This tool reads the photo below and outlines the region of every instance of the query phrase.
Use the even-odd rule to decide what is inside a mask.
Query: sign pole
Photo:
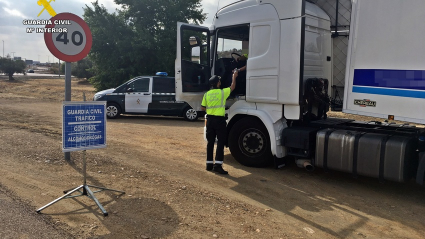
[[[83,150],[83,168],[84,180],[84,184],[85,186],[87,181],[86,178],[86,150]]]
[[[83,150],[83,168],[84,180],[84,184],[85,186],[87,181],[86,178],[86,150]],[[85,103],[86,101],[86,97],[84,91],[83,93],[83,99]]]
[[[65,152],[65,160],[70,161],[70,151],[83,150],[83,171],[84,183],[76,188],[64,191],[64,195],[37,210],[37,213],[63,199],[82,196],[86,196],[95,201],[105,217],[109,215],[94,195],[94,193],[106,190],[124,194],[126,192],[92,185],[87,185],[86,170],[86,149],[102,148],[106,147],[106,102],[95,102],[91,103],[83,102],[71,102],[71,62],[76,62],[86,57],[90,50],[92,45],[92,37],[91,32],[86,22],[77,15],[70,13],[61,13],[54,16],[50,22],[58,22],[55,20],[65,20],[73,23],[68,25],[60,25],[52,24],[46,25],[46,28],[67,28],[66,32],[47,31],[43,34],[47,46],[51,53],[59,59],[65,61],[65,100],[63,103],[63,117],[62,126],[63,130],[62,137],[63,152]],[[78,191],[80,195],[71,195]],[[92,191],[90,187],[97,189],[97,191]],[[83,96],[85,102],[85,93]]]
[[[65,62],[65,101],[71,101],[71,62]]]
[[[65,62],[65,101],[71,101],[71,63],[69,62]],[[69,162],[71,159],[71,157],[70,152],[65,152],[64,154],[65,160]]]

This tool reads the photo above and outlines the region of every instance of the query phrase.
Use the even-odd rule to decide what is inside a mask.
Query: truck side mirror
[[[199,46],[203,45],[202,44],[201,39],[200,41],[199,37],[193,36],[192,35],[189,39],[190,46],[194,47]]]
[[[126,92],[134,92],[133,88],[128,88],[127,87]]]

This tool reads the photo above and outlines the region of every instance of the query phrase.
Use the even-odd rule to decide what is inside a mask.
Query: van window
[[[133,92],[149,92],[149,87],[150,79],[148,78],[141,78],[143,79],[139,79],[131,83],[130,84],[130,88],[134,89],[133,90]]]
[[[174,78],[160,78],[154,77],[153,80],[153,93],[175,93],[175,82]]]

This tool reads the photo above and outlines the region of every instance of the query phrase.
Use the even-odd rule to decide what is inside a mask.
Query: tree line
[[[105,7],[96,1],[90,6],[86,5],[83,17],[90,28],[93,38],[92,47],[88,57],[71,65],[72,75],[89,80],[97,90],[101,90],[118,86],[133,77],[141,75],[152,75],[159,71],[167,72],[170,76],[174,76],[174,64],[176,56],[176,46],[177,22],[182,22],[200,25],[206,19],[206,15],[201,8],[201,0],[114,0],[121,8],[110,14]],[[8,74],[11,81],[14,73],[25,73],[25,64],[22,60],[14,61],[3,57],[0,61],[0,71]],[[64,72],[64,63],[58,71]]]
[[[84,19],[90,27],[93,38],[93,44],[87,60],[79,66],[87,68],[79,73],[91,73],[89,80],[97,90],[101,90],[117,86],[133,77],[141,75],[152,75],[159,71],[166,71],[170,76],[174,75],[174,64],[176,56],[176,46],[177,22],[183,22],[195,24],[201,24],[206,17],[201,8],[200,0],[114,0],[121,8],[110,14],[103,5],[99,5],[98,1],[93,2],[91,6],[86,5],[84,9]]]

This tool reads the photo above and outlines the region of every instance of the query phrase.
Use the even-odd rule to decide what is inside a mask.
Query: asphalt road
[[[50,74],[34,73],[26,73],[26,76],[31,76],[31,77],[35,76],[40,77],[58,77],[60,76],[58,74]],[[25,76],[22,74],[15,74],[12,76],[17,77]],[[60,77],[62,78],[66,77],[62,74],[61,73]]]

